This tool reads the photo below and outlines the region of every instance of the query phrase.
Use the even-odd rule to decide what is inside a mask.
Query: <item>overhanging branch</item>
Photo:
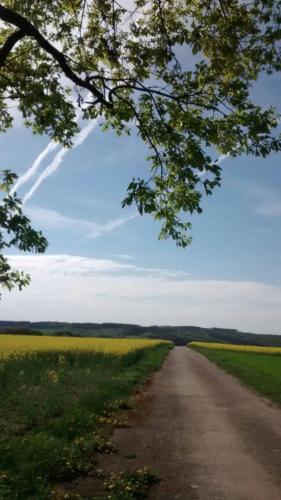
[[[3,66],[8,56],[12,50],[16,43],[26,36],[24,32],[20,30],[16,30],[18,31],[13,32],[7,39],[4,44],[0,49],[0,67]]]
[[[31,24],[28,20],[19,14],[12,10],[7,8],[0,4],[0,19],[5,22],[11,24],[19,29],[7,40],[1,50],[3,55],[2,58],[3,59],[2,64],[3,65],[8,55],[17,41],[18,41],[25,36],[32,37],[44,51],[51,55],[54,60],[58,63],[65,76],[78,86],[83,88],[91,92],[98,102],[110,107],[112,105],[107,102],[103,95],[98,88],[93,85],[88,81],[81,78],[74,72],[68,63],[65,55],[56,48],[40,33],[36,27]]]

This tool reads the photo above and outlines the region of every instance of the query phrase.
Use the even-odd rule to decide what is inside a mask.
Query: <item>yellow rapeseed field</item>
[[[262,354],[277,355],[281,355],[281,347],[264,347],[245,345],[239,345],[219,343],[197,342],[193,341],[188,344],[188,346],[193,347],[206,348],[212,350],[230,351],[237,352],[253,353]]]
[[[69,351],[80,352],[94,352],[117,356],[121,356],[136,350],[150,348],[167,342],[147,339],[121,339],[81,338],[63,337],[41,336],[15,335],[6,335],[0,335],[0,359],[6,359],[12,356],[17,356],[28,355],[39,352],[65,352]]]

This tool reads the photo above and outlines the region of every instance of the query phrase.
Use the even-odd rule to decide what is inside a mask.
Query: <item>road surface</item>
[[[140,396],[140,401],[130,418],[131,428],[116,430],[113,440],[121,452],[105,458],[103,466],[111,472],[145,466],[159,474],[162,479],[159,484],[151,489],[150,500],[281,500],[281,409],[242,384],[233,377],[225,373],[201,355],[185,347],[176,347],[169,355],[162,369],[156,374]]]

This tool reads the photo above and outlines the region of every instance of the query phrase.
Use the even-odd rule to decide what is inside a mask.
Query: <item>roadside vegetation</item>
[[[248,346],[240,346],[228,344],[218,344],[193,342],[188,345],[202,354],[227,372],[237,377],[250,386],[273,401],[281,404],[281,394],[280,390],[281,384],[281,348],[268,348]]]
[[[136,386],[163,363],[168,351],[172,347],[170,343],[132,340],[109,340],[21,337],[14,336],[0,336],[0,384],[1,396],[0,419],[0,499],[27,500],[40,500],[70,498],[59,491],[58,486],[82,475],[95,474],[103,479],[98,466],[98,453],[114,453],[115,451],[109,439],[114,427],[126,426],[126,410],[130,404],[128,398],[134,393]],[[129,485],[121,478],[113,488],[115,496],[110,496],[105,488],[105,495],[98,498],[138,498],[133,494],[136,489],[127,490],[126,497],[122,496],[122,484]],[[138,472],[134,480],[139,490],[142,486],[145,492],[150,479],[149,472]],[[107,478],[103,478],[108,487]],[[43,347],[39,344],[43,341]]]

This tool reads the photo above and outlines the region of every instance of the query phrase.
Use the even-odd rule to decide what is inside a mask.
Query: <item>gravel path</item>
[[[281,500],[281,409],[244,386],[238,381],[218,368],[201,355],[184,347],[176,347],[169,355],[162,369],[154,376],[152,381],[140,396],[140,403],[130,417],[131,428],[116,430],[113,440],[121,453],[107,458],[102,465],[112,471],[147,466],[161,476],[162,480],[151,492],[151,500]]]

